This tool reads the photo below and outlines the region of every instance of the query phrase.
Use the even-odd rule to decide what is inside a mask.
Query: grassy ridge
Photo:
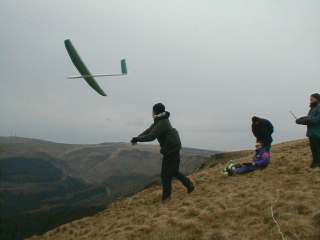
[[[174,183],[174,193],[171,202],[164,205],[160,203],[161,195],[161,186],[153,186],[133,196],[114,203],[107,209],[91,217],[87,217],[61,226],[41,236],[30,238],[34,240],[93,239],[126,240],[222,240],[232,239],[237,240],[282,240],[281,235],[271,213],[272,206],[274,217],[279,224],[280,230],[287,239],[298,240],[320,240],[320,172],[309,168],[311,156],[307,141],[302,140],[276,145],[273,149],[272,163],[267,169],[246,175],[234,177],[227,177],[222,174],[225,160],[235,159],[239,162],[249,161],[252,157],[250,151],[220,155],[221,163],[217,163],[217,159],[213,158],[210,164],[202,167],[202,169],[191,176],[196,185],[196,191],[189,195],[179,183]]]

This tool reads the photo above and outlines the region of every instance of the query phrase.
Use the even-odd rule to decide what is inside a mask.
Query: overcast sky
[[[288,111],[293,110],[298,116],[307,113],[309,94],[319,91],[320,67],[320,0],[201,0],[197,1],[179,0],[31,0],[0,0],[0,7],[0,117],[0,136],[15,135],[72,143],[94,143],[110,141],[127,141],[151,124],[151,106],[158,101],[164,102],[171,114],[172,123],[180,132],[184,146],[221,150],[241,149],[251,147],[254,141],[250,131],[251,115],[257,115],[270,119],[274,123],[276,131],[274,135],[276,142],[305,137],[305,128],[295,125]],[[109,97],[97,95],[82,79],[70,80],[65,76],[78,74],[65,51],[63,41],[70,38],[92,73],[111,73],[120,71],[120,58],[127,58],[128,77],[102,78],[97,80]]]

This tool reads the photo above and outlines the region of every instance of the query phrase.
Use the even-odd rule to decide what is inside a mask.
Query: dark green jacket
[[[297,119],[297,124],[306,125],[307,125],[307,137],[320,139],[320,103],[315,107],[313,108],[309,111],[308,116]]]
[[[181,143],[180,138],[178,132],[175,128],[173,128],[169,120],[170,113],[169,112],[165,112],[164,116],[158,117],[154,119],[154,123],[151,126],[138,136],[138,141],[141,142],[148,142],[157,139],[160,145],[162,154],[165,155],[175,152],[180,151],[181,147]]]

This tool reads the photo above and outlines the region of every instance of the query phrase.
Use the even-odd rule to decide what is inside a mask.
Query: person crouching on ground
[[[187,192],[190,193],[194,190],[194,186],[192,182],[185,176],[179,171],[180,159],[181,141],[177,130],[173,128],[169,120],[170,114],[169,112],[165,111],[165,107],[162,103],[158,103],[153,106],[153,110],[152,115],[153,115],[154,123],[137,137],[132,138],[131,142],[133,145],[139,142],[148,142],[157,139],[160,145],[161,149],[161,154],[163,155],[161,173],[161,177],[163,189],[162,201],[165,202],[168,200],[170,200],[172,188],[172,179],[175,178],[181,181],[182,184],[187,188]]]
[[[272,134],[274,130],[274,128],[272,124],[269,120],[255,116],[253,117],[252,118],[252,132],[255,137],[257,142],[261,142],[266,150],[269,151],[271,150],[271,145],[273,141],[272,136]]]
[[[231,161],[224,170],[224,174],[230,176],[240,174],[244,174],[259,170],[265,169],[269,164],[271,160],[271,155],[269,151],[264,148],[262,143],[257,141],[256,146],[255,154],[252,161],[252,162],[240,164],[236,164]]]
[[[311,166],[311,168],[320,168],[320,94],[316,93],[311,95],[310,100],[310,109],[308,115],[309,116],[302,117],[297,119],[296,122],[298,124],[307,126],[307,137],[309,138],[311,151],[312,152],[313,160]]]

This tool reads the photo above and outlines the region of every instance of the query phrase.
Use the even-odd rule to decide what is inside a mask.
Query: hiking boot
[[[234,176],[235,174],[234,170],[235,171],[234,169],[228,169],[227,172],[228,172],[228,176]]]
[[[166,203],[170,202],[171,198],[172,197],[166,197],[168,198],[163,198],[162,200],[162,204],[166,204]]]
[[[190,183],[189,188],[188,186],[187,191],[189,194],[192,193],[195,189],[195,188],[193,184],[194,183]]]
[[[230,166],[228,166],[223,170],[223,174],[226,176],[232,176],[236,174],[234,174],[234,170],[235,168],[233,164],[230,169]]]
[[[311,168],[320,168],[320,164],[316,163],[312,163],[310,167]]]

